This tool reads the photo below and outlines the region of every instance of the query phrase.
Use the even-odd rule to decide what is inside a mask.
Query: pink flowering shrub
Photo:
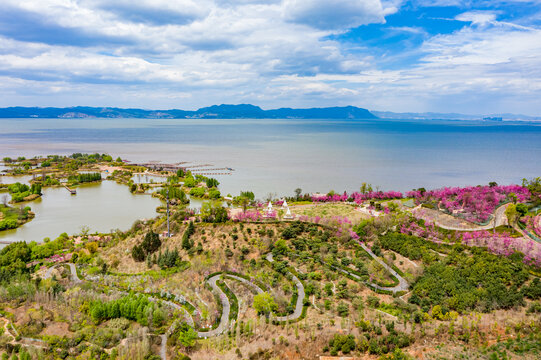
[[[541,215],[534,216],[528,215],[527,215],[523,217],[519,220],[526,226],[526,230],[531,234],[532,234],[537,237],[541,238]]]
[[[510,256],[516,252],[520,252],[524,254],[524,263],[541,267],[541,245],[533,240],[525,237],[515,238],[506,233],[493,233],[486,230],[470,232],[457,232],[453,235],[449,234],[447,236],[436,229],[432,222],[426,221],[425,226],[420,225],[414,221],[410,221],[402,224],[399,230],[402,234],[413,235],[438,244],[446,243],[453,244],[456,242],[462,242],[465,246],[486,247],[491,253],[504,256]]]
[[[236,213],[232,218],[233,221],[258,221],[262,219],[262,215],[259,211],[251,210],[247,210],[249,211]]]
[[[524,254],[524,262],[527,264],[534,265],[541,268],[541,245],[533,240],[528,238],[514,238],[506,234],[493,234],[487,231],[477,231],[475,232],[467,232],[462,234],[462,240],[463,244],[470,246],[486,247],[492,253],[505,256],[509,256],[516,252],[520,252]]]
[[[382,200],[399,199],[403,198],[403,193],[396,191],[391,191],[383,192],[376,192],[360,193],[356,192],[350,195],[358,205],[359,204],[367,200]]]
[[[515,194],[519,202],[524,202],[530,198],[530,192],[527,188],[517,185],[509,185],[507,186],[473,186],[461,188],[457,187],[451,188],[444,188],[427,191],[423,193],[419,191],[412,191],[407,193],[406,196],[413,197],[419,205],[419,203],[436,202],[439,208],[452,214],[460,216],[471,222],[479,223],[483,223],[488,221],[495,210],[497,206],[508,200],[511,193]]]
[[[445,238],[441,233],[437,231],[433,223],[428,221],[426,222],[424,227],[421,226],[414,221],[410,221],[412,222],[402,224],[399,231],[403,234],[417,236],[436,243],[440,243],[449,242],[450,238]]]
[[[348,195],[346,191],[342,194],[312,194],[312,202],[343,202],[352,201],[358,204],[370,199],[379,200],[394,199],[398,199],[403,198],[403,194],[401,192],[393,191],[384,192],[378,191],[380,192],[375,192],[363,193],[355,192]]]

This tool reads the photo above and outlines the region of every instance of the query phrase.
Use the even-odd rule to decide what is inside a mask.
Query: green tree
[[[220,184],[218,180],[213,178],[207,178],[206,180],[206,184],[208,188],[218,187],[219,183]]]
[[[185,323],[180,324],[178,339],[181,345],[186,348],[189,349],[194,347],[196,342],[197,337],[197,333],[195,331],[192,327]]]
[[[192,221],[191,220],[186,230],[183,235],[182,243],[182,247],[183,249],[188,250],[192,248],[193,244],[193,243],[190,238],[195,233],[195,229],[194,225]]]
[[[516,224],[516,223],[518,219],[518,215],[517,206],[513,204],[511,204],[506,208],[505,213],[507,217],[510,228],[511,227]]]
[[[141,247],[139,245],[135,245],[132,249],[132,256],[135,261],[140,262],[141,262],[145,260],[145,254]]]
[[[273,255],[284,255],[287,253],[288,249],[285,240],[281,239],[277,241],[276,241],[274,245],[274,247],[272,251]]]
[[[277,306],[272,296],[267,292],[263,292],[254,296],[253,305],[258,314],[262,314],[269,315],[271,312],[276,310]]]
[[[149,231],[145,236],[145,237],[140,245],[145,254],[145,256],[151,254],[155,252],[160,248],[161,244],[161,242],[158,234],[153,232],[154,231]]]
[[[526,204],[520,203],[516,205],[516,209],[520,216],[523,216],[527,214],[528,212],[528,206]]]

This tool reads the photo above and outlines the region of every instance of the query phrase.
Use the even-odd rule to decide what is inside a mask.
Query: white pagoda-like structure
[[[290,220],[294,219],[294,214],[293,216],[288,206],[287,209],[286,213],[284,217],[285,220]]]
[[[274,211],[271,201],[270,200],[265,211],[264,216],[265,217],[274,217],[275,212]]]

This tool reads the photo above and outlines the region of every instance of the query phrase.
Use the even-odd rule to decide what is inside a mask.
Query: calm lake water
[[[486,122],[423,120],[255,120],[149,119],[0,119],[0,155],[13,157],[82,152],[109,153],[136,162],[158,160],[168,163],[212,164],[217,168],[230,167],[235,169],[232,176],[217,176],[223,194],[237,195],[241,190],[253,190],[261,199],[271,192],[279,195],[292,195],[295,188],[300,187],[304,192],[357,191],[362,181],[370,183],[382,190],[396,190],[405,191],[419,187],[433,188],[437,187],[485,184],[492,180],[502,184],[520,183],[521,179],[541,176],[541,124],[517,122],[490,123]],[[134,213],[129,223],[142,216]],[[127,209],[136,209],[131,204]]]
[[[107,232],[113,229],[127,230],[136,219],[150,219],[157,215],[155,209],[162,203],[157,199],[147,195],[132,195],[127,186],[118,184],[113,181],[104,181],[100,184],[84,185],[77,187],[77,195],[71,195],[64,187],[43,189],[43,195],[41,199],[26,203],[20,203],[14,206],[30,206],[36,217],[31,221],[16,229],[0,232],[0,241],[41,241],[46,237],[53,239],[63,232],[70,234],[80,233],[82,226],[88,226],[92,231]],[[0,193],[1,197],[6,193]]]

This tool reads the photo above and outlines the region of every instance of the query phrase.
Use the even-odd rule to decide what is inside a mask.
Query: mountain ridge
[[[250,104],[222,104],[204,107],[194,111],[177,109],[159,110],[152,110],[133,108],[101,107],[89,107],[81,106],[58,108],[60,107],[14,107],[0,108],[0,118],[122,118],[143,118],[198,119],[238,119],[247,118],[264,119],[283,118],[342,119],[375,119],[379,118],[366,109],[353,106],[299,109],[287,108],[264,110],[257,106]]]

